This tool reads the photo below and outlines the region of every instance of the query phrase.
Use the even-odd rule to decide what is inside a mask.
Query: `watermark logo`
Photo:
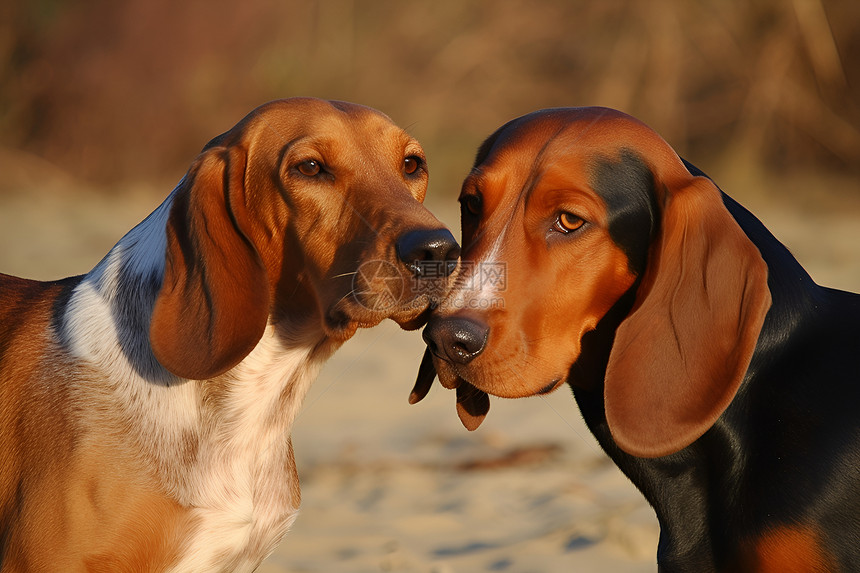
[[[372,260],[361,264],[353,278],[353,296],[360,305],[370,310],[381,312],[393,310],[402,304],[405,298],[408,288],[403,276],[398,267],[384,260]]]
[[[460,295],[450,298],[447,302],[459,307],[478,309],[497,308],[503,306],[504,300],[501,294],[507,289],[507,268],[504,262],[483,262],[461,261],[456,280],[452,278],[451,270],[452,261],[416,261],[415,266],[408,270],[383,260],[373,260],[362,263],[353,277],[353,295],[357,303],[370,310],[381,312],[393,310],[415,298],[425,294],[433,304],[438,305],[453,287]]]
[[[461,288],[469,290],[480,291],[504,292],[507,287],[507,265],[503,262],[483,262],[463,261],[461,274],[465,278],[465,282]]]

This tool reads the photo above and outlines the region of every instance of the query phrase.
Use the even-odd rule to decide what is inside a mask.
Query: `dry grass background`
[[[310,95],[356,101],[379,108],[415,133],[430,151],[431,168],[444,184],[438,192],[452,192],[478,142],[503,121],[541,107],[597,104],[620,108],[644,120],[695,163],[743,162],[777,171],[801,168],[860,172],[860,4],[851,0],[544,0],[400,1],[390,0],[249,1],[193,0],[179,3],[162,0],[3,0],[0,4],[0,144],[41,156],[87,182],[112,183],[129,180],[170,184],[178,178],[204,143],[263,101],[293,95]]]
[[[262,101],[304,94],[355,101],[381,109],[425,144],[431,171],[430,207],[457,228],[454,198],[480,141],[506,120],[541,107],[597,104],[620,108],[641,118],[763,220],[821,283],[860,292],[860,3],[853,0],[552,0],[398,1],[388,0],[193,0],[178,3],[165,0],[0,0],[0,271],[44,279],[87,272],[124,232],[148,214],[176,183],[201,147]],[[596,448],[565,391],[540,400],[496,401],[485,425],[472,435],[458,427],[451,396],[436,389],[420,406],[407,407],[406,398],[421,351],[420,339],[388,325],[361,334],[337,355],[314,387],[296,427],[296,451],[305,492],[303,511],[294,530],[263,571],[369,571],[472,572],[653,571],[656,528],[650,509]]]

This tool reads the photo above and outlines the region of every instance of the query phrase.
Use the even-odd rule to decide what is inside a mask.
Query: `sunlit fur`
[[[138,318],[148,316],[160,282],[164,258],[152,255],[163,249],[165,218],[171,204],[169,199],[153,215],[123,238],[96,268],[74,289],[65,318],[63,336],[72,355],[98,387],[90,389],[97,398],[86,407],[104,409],[112,424],[134,429],[134,450],[144,464],[154,464],[160,488],[182,505],[191,508],[189,534],[182,558],[171,571],[250,571],[275,547],[296,516],[300,499],[289,437],[290,428],[305,395],[320,366],[337,347],[312,327],[292,332],[289,324],[278,326],[270,324],[254,350],[232,370],[211,381],[180,380],[158,365],[147,349],[147,323],[118,332],[114,314],[139,306]],[[130,296],[124,296],[119,286],[121,277]]]
[[[411,277],[414,272],[394,247],[401,236],[418,231],[441,237],[446,248],[458,247],[448,231],[422,205],[428,176],[419,144],[382,114],[358,105],[301,98],[268,103],[208,145],[164,203],[119,241],[88,275],[43,283],[0,274],[0,571],[252,572],[273,549],[297,517],[300,490],[289,432],[309,387],[324,361],[359,328],[391,318],[406,326],[418,327],[435,291],[417,288],[386,309],[368,308],[361,296],[377,296],[372,283],[356,293],[353,278],[361,263],[382,261]],[[323,162],[326,177],[309,178],[295,169],[296,162],[312,154]]]
[[[594,125],[588,116],[579,124],[558,128],[551,113],[532,122],[530,131],[505,133],[506,145],[515,140],[519,153],[510,155],[503,150],[483,157],[463,183],[461,202],[472,196],[480,197],[481,211],[478,215],[463,211],[464,272],[435,315],[440,318],[456,316],[473,317],[492,325],[485,350],[467,365],[435,361],[441,383],[451,386],[457,376],[494,395],[509,397],[529,396],[566,381],[570,365],[577,359],[581,337],[593,328],[613,304],[632,284],[636,277],[627,264],[625,252],[610,238],[609,213],[603,201],[592,191],[588,179],[589,163],[599,158],[614,159],[612,150],[591,150],[600,133],[592,133]],[[584,228],[566,237],[551,228],[563,210],[572,211],[588,221]],[[495,281],[486,274],[496,267],[504,275],[504,282]]]
[[[852,572],[860,570],[860,359],[860,295],[817,285],[788,250],[758,220],[642,123],[618,111],[599,108],[567,108],[537,111],[507,123],[486,140],[463,187],[463,269],[491,260],[507,263],[508,287],[492,293],[503,304],[488,310],[469,309],[467,302],[487,295],[462,281],[423,332],[442,382],[457,387],[458,407],[471,390],[464,426],[473,430],[487,414],[489,402],[483,391],[510,397],[552,390],[559,375],[568,382],[585,423],[603,449],[650,503],[661,526],[656,565],[664,573]],[[554,222],[567,211],[587,221],[581,230],[567,235],[553,234]],[[421,400],[432,382],[432,370],[424,360],[410,401]]]

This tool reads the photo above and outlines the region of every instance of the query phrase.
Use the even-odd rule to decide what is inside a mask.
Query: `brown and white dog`
[[[438,262],[447,276],[460,250],[449,231],[422,206],[429,176],[420,144],[379,112],[354,104],[302,98],[272,102],[255,110],[229,131],[209,143],[165,202],[128,233],[88,275],[43,283],[0,274],[0,571],[251,571],[271,552],[297,515],[300,493],[289,433],[303,398],[322,363],[357,330],[390,318],[407,328],[420,326],[432,292],[421,288],[391,288],[392,279],[422,284],[422,261]],[[367,263],[374,272],[358,272]]]

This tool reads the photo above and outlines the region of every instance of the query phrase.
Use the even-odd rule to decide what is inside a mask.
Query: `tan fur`
[[[297,98],[266,104],[209,144],[165,203],[121,240],[91,273],[48,284],[0,275],[0,572],[252,571],[275,546],[296,516],[301,495],[289,432],[303,398],[319,367],[355,330],[391,317],[406,327],[419,325],[433,290],[407,293],[391,308],[375,309],[363,298],[377,295],[369,285],[358,285],[353,278],[361,262],[384,261],[413,277],[394,248],[398,238],[408,231],[445,229],[422,205],[428,179],[420,145],[379,112],[352,104]],[[328,170],[320,178],[303,175],[296,166],[311,159]],[[405,157],[420,157],[423,166],[413,173],[404,169]]]
[[[767,268],[759,253],[723,205],[718,189],[708,179],[696,178],[686,186],[669,190],[662,216],[662,232],[654,244],[650,262],[637,294],[637,305],[618,328],[606,373],[605,403],[607,420],[616,441],[624,450],[645,457],[662,456],[686,447],[710,428],[734,398],[749,365],[764,317],[771,304],[767,285]]]
[[[467,360],[449,360],[438,349],[445,341],[435,341],[434,365],[443,387],[458,387],[458,403],[468,399],[477,405],[460,418],[473,430],[490,407],[483,392],[512,399],[548,392],[567,382],[574,386],[582,384],[570,371],[582,355],[583,340],[640,278],[633,308],[618,326],[606,369],[604,394],[607,420],[614,439],[624,451],[644,458],[676,452],[696,440],[714,423],[734,397],[748,367],[771,299],[767,284],[767,268],[758,250],[727,211],[718,188],[708,179],[693,176],[670,146],[644,124],[625,114],[604,108],[569,108],[537,112],[510,122],[487,140],[462,188],[464,270],[431,321],[431,327],[460,319],[481,326],[487,334],[480,352]],[[653,240],[645,231],[639,241],[650,250],[641,278],[631,270],[626,253],[610,234],[611,208],[598,190],[600,165],[618,163],[625,153],[632,153],[645,171],[637,181],[619,181],[617,185],[646,185],[658,219]],[[587,223],[569,236],[553,229],[564,213],[572,213]],[[478,273],[492,265],[504,265],[505,284],[494,286]],[[413,402],[427,391],[426,369]],[[469,213],[469,204],[481,204],[479,213]]]
[[[741,571],[754,571],[762,573],[826,573],[838,570],[831,555],[823,544],[819,532],[813,527],[799,525],[790,527],[784,526],[771,529],[749,544],[743,558],[735,569]]]

